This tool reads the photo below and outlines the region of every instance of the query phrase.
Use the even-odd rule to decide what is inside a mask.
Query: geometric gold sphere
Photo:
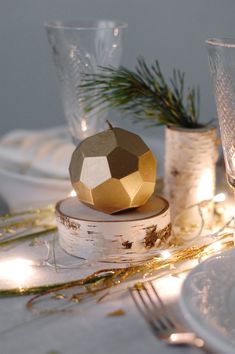
[[[157,162],[152,152],[140,137],[135,134],[120,128],[112,128],[89,137],[82,141],[75,150],[72,155],[69,169],[71,182],[77,194],[78,199],[89,206],[98,210],[111,214],[124,210],[141,206],[145,204],[153,193],[155,188]]]

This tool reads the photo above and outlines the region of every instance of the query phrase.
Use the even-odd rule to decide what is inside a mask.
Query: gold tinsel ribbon
[[[232,249],[234,246],[234,241],[230,238],[234,235],[230,233],[224,233],[214,242],[207,244],[185,248],[176,249],[172,251],[170,257],[166,259],[159,257],[155,257],[152,259],[144,262],[140,265],[131,266],[126,268],[106,269],[102,269],[84,278],[74,281],[58,285],[52,285],[46,289],[43,287],[27,289],[21,289],[21,295],[36,293],[39,294],[28,301],[27,308],[31,310],[34,309],[34,305],[45,296],[51,295],[51,299],[63,299],[66,297],[60,293],[62,291],[77,287],[82,287],[82,291],[73,294],[66,299],[70,301],[82,302],[87,296],[99,294],[108,289],[135,278],[137,275],[143,279],[150,277],[156,279],[166,275],[178,276],[180,274],[191,269],[188,265],[187,269],[179,270],[176,268],[188,261],[205,259],[222,251]],[[213,247],[213,245],[217,245],[220,241],[220,251],[217,247]],[[42,310],[41,313],[49,310]],[[19,295],[16,288],[17,295]]]

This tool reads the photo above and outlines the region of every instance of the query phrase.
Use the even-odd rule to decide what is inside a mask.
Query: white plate
[[[72,189],[71,184],[69,180],[56,179],[52,178],[45,178],[27,175],[23,175],[19,173],[4,169],[0,167],[0,196],[4,199],[8,206],[11,210],[26,209],[33,206],[37,204],[41,205],[42,204],[55,202],[66,197]]]
[[[190,272],[183,285],[181,301],[181,308],[185,318],[188,323],[197,334],[207,342],[209,346],[219,353],[228,354],[235,354],[235,249],[224,253],[218,256],[213,257],[198,265],[195,269]]]

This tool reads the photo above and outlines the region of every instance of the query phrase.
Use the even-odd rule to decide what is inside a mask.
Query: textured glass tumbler
[[[60,84],[61,94],[65,117],[68,123],[69,130],[75,144],[87,137],[96,133],[104,128],[106,113],[98,108],[88,112],[84,109],[84,101],[81,96],[80,84],[82,76],[99,72],[99,66],[111,66],[118,67],[122,51],[122,38],[123,30],[128,24],[109,20],[98,20],[96,21],[81,21],[78,23],[63,23],[59,21],[45,24],[48,40],[50,45]]]
[[[235,39],[209,39],[206,41],[209,57],[209,64],[213,80],[214,92],[216,103],[221,135],[224,156],[226,167],[227,178],[230,186],[235,188]]]

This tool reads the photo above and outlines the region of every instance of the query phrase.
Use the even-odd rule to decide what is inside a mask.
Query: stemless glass
[[[123,29],[127,27],[126,23],[119,22],[111,20],[90,20],[88,21],[81,21],[77,23],[65,23],[58,21],[45,24],[48,40],[50,45],[60,84],[61,93],[64,112],[72,138],[75,144],[87,137],[103,129],[107,111],[106,113],[98,108],[87,113],[84,105],[84,101],[81,96],[80,86],[81,80],[81,75],[88,74],[93,74],[99,72],[99,66],[118,66],[119,64],[122,51],[122,39]]]
[[[235,188],[235,39],[209,39],[206,41],[208,50],[210,70],[213,80],[214,92],[218,115],[224,156],[228,183],[231,187]]]

